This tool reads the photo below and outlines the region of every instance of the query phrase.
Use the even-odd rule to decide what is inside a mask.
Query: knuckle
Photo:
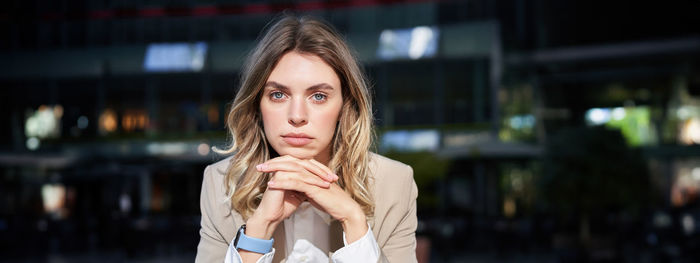
[[[318,167],[310,160],[305,160],[305,162],[303,162],[307,165],[306,166],[314,168]]]
[[[277,175],[275,177],[276,179],[281,180],[288,180],[290,178],[290,174],[286,172],[277,172]]]

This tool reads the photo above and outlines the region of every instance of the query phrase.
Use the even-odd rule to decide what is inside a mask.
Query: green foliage
[[[654,143],[656,137],[650,120],[650,109],[647,107],[637,107],[635,108],[626,108],[622,111],[625,112],[624,117],[619,119],[613,118],[606,124],[606,126],[620,130],[630,146],[637,146]]]
[[[510,126],[511,118],[521,116],[532,115],[534,106],[533,89],[531,85],[525,84],[517,84],[505,87],[500,92],[499,97],[501,109],[501,121],[498,135],[499,139],[506,142],[513,141],[533,141],[535,138],[535,132],[534,127],[523,127],[517,128]]]

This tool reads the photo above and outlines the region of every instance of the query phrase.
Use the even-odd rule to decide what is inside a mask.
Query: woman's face
[[[343,102],[340,81],[333,69],[317,56],[308,54],[303,54],[292,51],[283,55],[271,73],[264,87],[260,106],[266,138],[275,151],[281,155],[290,155],[297,158],[308,159],[313,158],[322,163],[327,164],[330,159],[330,143],[333,137]]]

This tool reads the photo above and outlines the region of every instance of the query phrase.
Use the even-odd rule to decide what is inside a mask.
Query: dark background
[[[541,0],[401,1],[397,0],[279,1],[154,0],[144,1],[5,1],[0,12],[0,231],[0,262],[130,262],[193,261],[199,237],[199,198],[203,167],[225,157],[210,150],[212,146],[224,147],[227,141],[224,118],[236,91],[240,62],[266,24],[283,11],[317,16],[332,23],[351,43],[373,84],[377,152],[412,165],[419,188],[419,256],[422,262],[694,262],[700,255],[700,208],[697,201],[700,184],[700,17],[699,1],[569,1]],[[385,60],[376,55],[382,30],[410,28],[429,25],[439,31],[437,54],[427,58]],[[148,72],[143,66],[149,43],[206,43],[208,47],[202,70],[175,72]]]

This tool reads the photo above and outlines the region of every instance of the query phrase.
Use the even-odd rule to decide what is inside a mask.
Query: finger
[[[328,173],[323,169],[307,160],[293,159],[295,160],[275,158],[277,159],[270,160],[264,163],[257,165],[256,169],[261,172],[287,171],[288,172],[301,172],[304,170],[324,180],[329,182],[333,182],[336,180],[337,176]]]
[[[277,171],[296,172],[300,171],[304,167],[296,162],[292,161],[271,160],[266,162],[256,165],[256,169],[260,172],[273,172]]]
[[[325,165],[319,162],[314,159],[310,159],[309,162],[320,168],[325,172],[331,177],[332,177],[332,182],[334,182],[338,180],[339,178],[340,177],[336,174],[329,168]]]
[[[331,183],[319,180],[318,178],[312,176],[311,178],[315,179],[317,183],[310,183],[306,181],[300,180],[295,174],[291,173],[280,173],[281,176],[277,175],[268,182],[268,188],[282,190],[290,190],[297,191],[304,194],[308,197],[310,196],[318,190],[323,189],[330,189]]]
[[[262,163],[256,165],[256,170],[260,172],[273,172],[276,171],[272,169],[267,165],[271,163],[288,162],[298,161],[299,159],[289,155],[283,155],[285,156],[280,156],[266,161]]]
[[[295,157],[290,155],[282,155],[284,156],[279,156],[268,160],[265,162],[276,161],[292,161],[301,160]]]
[[[275,173],[275,176],[269,181],[284,180],[293,180],[302,182],[306,184],[312,185],[326,189],[330,188],[331,183],[320,179],[319,177],[304,172],[298,173],[300,172],[292,172],[280,171]]]
[[[287,190],[296,191],[304,193],[308,195],[308,194],[312,188],[312,186],[306,183],[296,180],[292,180],[280,178],[276,178],[268,182],[268,188],[282,190]]]
[[[312,159],[308,159],[310,160],[300,160],[299,163],[301,165],[306,169],[318,176],[329,182],[333,182],[337,180],[337,176],[334,175],[328,168],[324,169],[323,169],[325,166],[318,162]]]

